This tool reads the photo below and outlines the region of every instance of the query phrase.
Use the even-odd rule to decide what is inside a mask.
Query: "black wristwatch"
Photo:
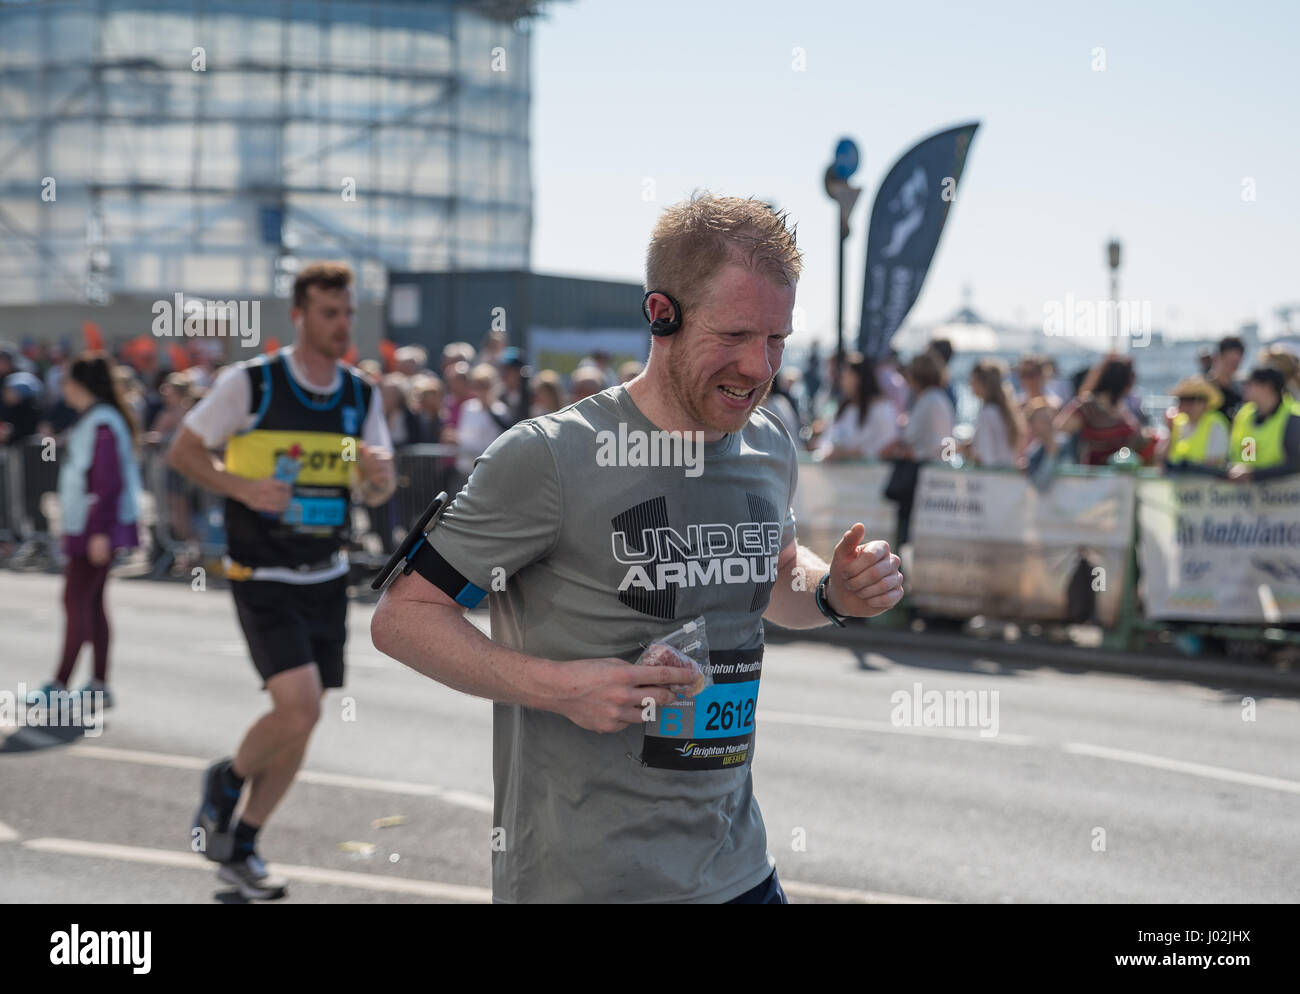
[[[831,575],[828,571],[820,580],[815,591],[815,601],[819,611],[835,625],[841,628],[845,626],[843,617],[839,616],[830,606],[826,597],[825,589]]]

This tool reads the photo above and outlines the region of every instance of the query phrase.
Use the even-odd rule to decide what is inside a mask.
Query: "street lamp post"
[[[1113,336],[1118,337],[1119,332],[1118,291],[1118,274],[1121,261],[1121,243],[1116,239],[1111,238],[1107,246],[1107,258],[1110,274],[1110,308],[1111,320],[1114,324],[1110,331]],[[1126,334],[1123,343],[1117,350],[1126,355],[1129,350]]]
[[[843,365],[844,349],[843,337],[844,317],[844,267],[845,243],[850,232],[849,218],[862,189],[848,184],[849,177],[857,170],[860,162],[858,148],[851,139],[843,138],[838,142],[833,161],[826,171],[823,184],[827,193],[839,206],[839,229],[837,243],[838,262],[836,296],[836,383],[832,385],[833,390],[838,390],[838,374]]]

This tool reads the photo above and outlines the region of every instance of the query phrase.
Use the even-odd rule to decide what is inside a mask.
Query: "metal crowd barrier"
[[[224,551],[225,534],[222,513],[223,498],[204,490],[171,469],[166,462],[166,452],[170,439],[165,439],[161,444],[145,446],[141,454],[141,478],[144,489],[152,495],[156,511],[152,539],[157,549],[152,572],[156,578],[200,563],[220,558]]]
[[[396,527],[406,529],[425,509],[431,500],[442,490],[449,489],[456,474],[455,461],[458,450],[454,445],[432,444],[419,444],[399,448],[395,457],[397,481],[397,490],[393,499],[393,515]]]
[[[19,504],[14,495],[19,492],[20,483],[11,471],[11,462],[9,447],[0,447],[0,543],[13,543],[20,537],[20,522],[15,518],[14,510]]]
[[[140,524],[145,570],[155,576],[188,575],[188,567],[217,560],[224,551],[223,499],[192,484],[167,466],[165,444],[146,446],[140,455],[143,488]],[[17,445],[0,447],[0,564],[23,569],[59,564],[59,516],[57,496],[58,461],[49,459],[45,439],[35,438]],[[892,510],[882,496],[890,469],[888,464],[853,461],[818,466],[801,461],[801,481],[796,497],[801,539],[826,549],[853,520],[865,520],[872,535],[885,537],[893,530]],[[394,456],[398,489],[387,504],[375,509],[356,508],[354,519],[358,550],[353,555],[354,565],[362,571],[377,567],[438,491],[454,489],[462,480],[455,468],[456,446],[416,445],[399,448]],[[1140,643],[1143,632],[1169,628],[1239,639],[1300,642],[1300,624],[1205,621],[1197,623],[1169,622],[1146,617],[1138,595],[1140,515],[1134,512],[1130,520],[1117,522],[1129,541],[1120,544],[1127,568],[1118,567],[1124,575],[1118,609],[1103,627],[1104,645],[1128,649]],[[1092,468],[1060,466],[1057,476],[1062,485],[1071,479],[1139,481],[1159,475],[1132,467]],[[873,621],[884,626],[906,624],[909,613],[919,607],[910,593],[897,610]],[[950,551],[961,543],[960,535],[928,535],[929,544]],[[979,469],[968,475],[988,479],[1024,477],[1018,471]],[[1295,603],[1300,602],[1300,580],[1286,588],[1281,579],[1274,585]],[[1091,544],[1072,537],[1065,544]],[[1274,520],[1283,512],[1268,509]],[[1237,493],[1255,485],[1237,485]],[[1300,507],[1300,488],[1293,502]],[[908,543],[913,555],[920,546]]]
[[[19,471],[22,481],[22,500],[19,510],[21,518],[33,533],[44,536],[50,534],[50,526],[45,510],[47,506],[46,495],[57,491],[59,466],[58,462],[59,448],[56,444],[47,445],[45,439],[31,438],[25,443],[11,448],[11,455],[16,454],[21,463]]]
[[[145,445],[139,453],[142,493],[140,522],[141,540],[154,577],[187,572],[189,567],[219,559],[225,550],[223,498],[195,485],[166,465],[166,442]],[[4,561],[5,565],[57,564],[60,533],[57,496],[58,460],[42,459],[43,439],[32,439],[15,446],[0,447],[0,541],[15,547]],[[362,566],[377,566],[436,493],[452,484],[457,447],[450,445],[417,445],[399,448],[394,457],[399,489],[387,504],[375,509],[358,508],[354,514],[355,537],[362,550],[352,558]]]
[[[0,488],[0,541],[8,546],[3,559],[8,565],[19,566],[42,565],[57,561],[57,551],[46,512],[58,503],[53,492],[57,490],[58,461],[42,459],[42,454],[52,451],[57,459],[57,449],[49,450],[43,438],[32,438],[0,449],[3,459],[0,470],[3,475],[3,484]]]

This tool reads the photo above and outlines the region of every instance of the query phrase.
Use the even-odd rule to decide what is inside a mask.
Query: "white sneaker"
[[[264,861],[254,852],[242,859],[221,864],[218,875],[221,880],[235,885],[243,897],[250,900],[270,900],[285,896],[287,892],[287,881],[270,873]]]

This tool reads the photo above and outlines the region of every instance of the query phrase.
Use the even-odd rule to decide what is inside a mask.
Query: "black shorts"
[[[231,585],[237,613],[255,666],[264,682],[279,673],[311,663],[317,665],[323,688],[341,688],[344,681],[344,653],[346,637],[347,575],[334,580],[312,584],[296,584],[263,580],[234,581]]]
[[[781,886],[775,870],[764,881],[748,891],[726,903],[731,904],[789,904],[788,900]]]

